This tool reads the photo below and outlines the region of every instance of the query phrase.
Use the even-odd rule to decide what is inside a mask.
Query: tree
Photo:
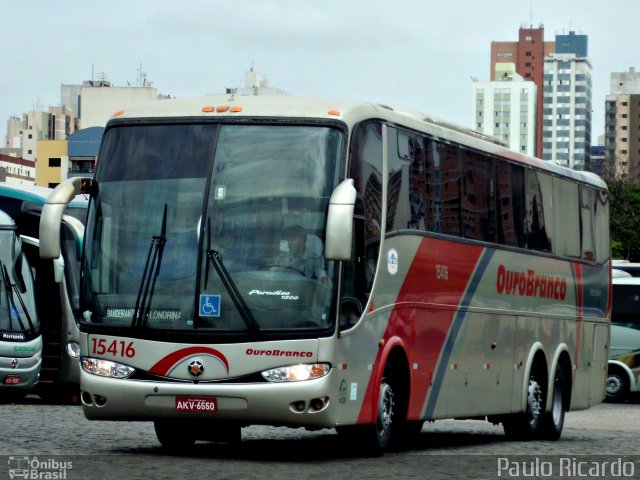
[[[607,180],[609,192],[610,210],[610,223],[611,241],[613,258],[626,259],[632,262],[640,262],[640,186],[625,179]]]

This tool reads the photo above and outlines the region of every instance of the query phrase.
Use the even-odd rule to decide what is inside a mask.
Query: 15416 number
[[[114,356],[119,356],[129,358],[135,357],[136,352],[132,341],[128,342],[128,343],[122,340],[113,340],[107,345],[107,338],[91,338],[92,346],[92,353],[98,355],[103,355],[108,353]]]

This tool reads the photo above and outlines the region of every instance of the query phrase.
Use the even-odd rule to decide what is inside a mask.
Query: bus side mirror
[[[351,259],[352,247],[353,225],[353,217],[356,198],[356,190],[352,179],[346,179],[341,184],[336,187],[331,196],[328,211],[325,244],[325,258],[328,260],[346,261]]]
[[[40,257],[43,259],[57,259],[60,255],[61,250],[60,243],[60,232],[63,214],[65,209],[69,203],[76,195],[81,193],[83,188],[83,181],[85,185],[87,178],[75,177],[65,181],[58,185],[48,197],[41,214],[39,231],[40,249]]]

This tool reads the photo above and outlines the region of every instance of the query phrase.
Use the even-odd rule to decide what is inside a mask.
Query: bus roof
[[[49,195],[53,190],[52,188],[30,185],[23,185],[0,183],[0,197],[12,198],[32,203],[39,206],[44,206]],[[83,196],[78,196],[68,204],[68,208],[87,208],[88,200]]]
[[[306,98],[293,96],[272,96],[214,95],[195,98],[159,100],[135,105],[115,113],[111,120],[167,118],[192,118],[196,117],[211,118],[281,118],[319,120],[339,120],[351,126],[366,119],[378,118],[441,138],[449,140],[558,175],[566,177],[601,188],[606,189],[606,183],[593,173],[572,170],[551,162],[527,156],[509,149],[501,142],[493,137],[475,131],[413,110],[366,102],[353,102],[337,100]]]

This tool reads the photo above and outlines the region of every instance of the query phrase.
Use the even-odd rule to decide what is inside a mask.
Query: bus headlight
[[[84,371],[89,373],[101,376],[122,379],[129,378],[135,371],[135,368],[114,362],[101,359],[97,359],[88,357],[82,357],[81,364]]]
[[[287,382],[295,382],[320,378],[328,374],[330,370],[330,365],[323,363],[318,363],[314,364],[300,364],[296,365],[279,367],[263,371],[261,373],[264,378],[270,382],[278,383]]]
[[[80,347],[78,343],[74,341],[71,341],[67,343],[67,351],[68,355],[72,358],[77,359],[80,357]]]

